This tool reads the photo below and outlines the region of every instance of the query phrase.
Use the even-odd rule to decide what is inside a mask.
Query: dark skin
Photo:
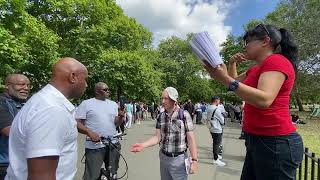
[[[60,91],[67,99],[79,98],[84,92],[87,86],[86,80],[88,76],[88,72],[85,66],[76,60],[72,58],[63,58],[56,63],[53,68],[53,74],[51,79],[50,84]],[[27,159],[28,173],[28,180],[56,180],[56,171],[58,164],[59,160],[59,156],[47,156],[43,157],[31,158]]]
[[[30,90],[30,80],[25,76],[21,74],[11,74],[7,76],[5,80],[5,88],[3,93],[7,96],[10,97],[14,97],[15,99],[19,99],[23,101],[26,100],[29,94]],[[7,126],[7,127],[1,129],[0,132],[2,134],[5,136],[9,136],[11,126]]]
[[[85,119],[77,119],[77,127],[79,132],[88,136],[93,142],[97,142],[101,140],[101,137],[96,133],[91,130],[85,126]],[[109,98],[110,94],[109,87],[104,83],[100,82],[95,85],[95,98],[99,100],[104,101]],[[123,119],[125,112],[125,111],[120,109],[118,113],[118,116],[115,117],[114,122],[117,127],[123,123]]]

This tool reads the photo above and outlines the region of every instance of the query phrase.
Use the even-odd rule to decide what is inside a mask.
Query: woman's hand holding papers
[[[226,86],[228,86],[234,79],[229,76],[228,73],[226,65],[224,64],[219,65],[218,67],[214,68],[209,64],[206,62],[204,66],[204,67],[207,71],[209,73],[210,77],[222,83]]]

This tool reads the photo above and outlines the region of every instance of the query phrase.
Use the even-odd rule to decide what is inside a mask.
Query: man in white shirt
[[[87,135],[87,139],[85,143],[85,153],[86,159],[85,163],[84,180],[94,180],[99,178],[100,172],[101,167],[104,161],[106,170],[109,171],[109,166],[111,166],[112,179],[116,179],[120,154],[121,146],[117,138],[113,138],[117,133],[116,127],[120,125],[123,121],[124,112],[118,114],[118,106],[116,102],[109,100],[109,88],[104,82],[100,82],[95,85],[95,98],[85,100],[81,103],[77,109],[76,113],[76,117],[78,124],[78,129],[80,133]],[[101,140],[101,137],[110,138],[115,146],[111,145],[105,147],[105,145],[95,143]],[[110,157],[108,156],[110,153]]]
[[[82,96],[87,86],[86,80],[89,75],[85,66],[73,58],[63,58],[56,63],[53,68],[52,77],[50,83],[33,96],[30,99],[19,112],[15,118],[11,127],[9,142],[9,160],[10,164],[7,171],[6,180],[24,180],[28,179],[33,180],[72,180],[76,172],[77,152],[77,134],[76,123],[73,114],[75,108],[68,99],[78,98]]]

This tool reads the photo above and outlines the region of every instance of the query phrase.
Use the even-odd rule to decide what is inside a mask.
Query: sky
[[[124,10],[124,13],[130,17],[136,18],[138,23],[142,24],[150,30],[153,34],[153,45],[157,46],[161,40],[165,39],[174,35],[181,38],[185,38],[187,34],[193,32],[208,31],[211,37],[216,44],[219,45],[224,42],[229,34],[238,35],[243,34],[243,26],[252,19],[261,19],[265,17],[267,13],[272,12],[275,8],[279,1],[280,0],[116,0],[117,4]]]

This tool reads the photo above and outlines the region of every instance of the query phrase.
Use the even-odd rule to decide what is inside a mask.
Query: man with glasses
[[[120,125],[123,121],[124,112],[118,112],[118,107],[117,103],[108,99],[110,94],[108,86],[104,82],[100,82],[95,85],[95,97],[84,101],[80,104],[76,112],[76,118],[78,122],[78,131],[81,133],[86,135],[87,137],[85,144],[85,154],[86,158],[85,163],[84,180],[94,180],[99,178],[101,168],[103,161],[108,172],[110,165],[113,177],[111,178],[116,179],[120,155],[119,153],[121,148],[121,146],[117,138],[113,138],[117,133],[116,127]],[[101,139],[101,137],[110,138],[112,142],[115,146],[106,147],[102,144],[97,144]]]
[[[8,144],[9,138],[9,134],[12,122],[14,118],[25,102],[28,98],[29,92],[32,87],[28,78],[21,74],[11,74],[6,77],[5,82],[5,86],[3,94],[0,95],[0,166],[0,180],[3,180],[6,174],[6,170],[8,166],[9,162]]]

